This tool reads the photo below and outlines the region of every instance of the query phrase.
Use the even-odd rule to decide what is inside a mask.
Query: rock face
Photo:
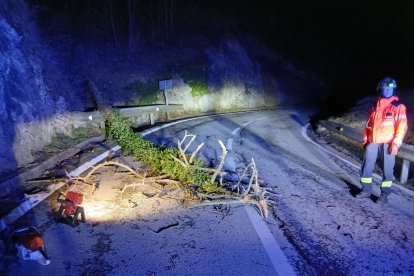
[[[2,50],[0,54],[0,81],[1,113],[2,137],[0,147],[5,149],[5,154],[1,154],[0,161],[3,166],[3,170],[13,169],[20,160],[24,160],[31,161],[30,154],[32,143],[28,143],[27,139],[32,140],[31,142],[42,140],[34,135],[32,129],[38,126],[38,122],[43,120],[46,115],[46,111],[53,107],[53,103],[47,93],[45,84],[42,82],[40,61],[34,55],[26,57],[22,49],[23,39],[17,33],[5,20],[0,20],[0,37]]]
[[[33,162],[32,152],[39,150],[49,143],[56,134],[71,135],[73,128],[72,119],[73,111],[83,111],[88,109],[88,89],[79,84],[89,78],[96,84],[96,91],[102,94],[100,100],[109,106],[127,97],[130,92],[124,88],[129,83],[135,80],[145,81],[158,78],[157,73],[169,70],[168,63],[162,64],[163,60],[168,61],[174,57],[178,62],[192,52],[206,60],[204,67],[198,71],[203,71],[208,85],[209,93],[199,96],[193,96],[187,79],[179,75],[173,79],[173,88],[168,94],[170,104],[182,104],[185,110],[206,112],[269,107],[284,104],[291,104],[300,99],[286,94],[286,84],[291,81],[289,76],[294,75],[295,69],[290,68],[286,63],[279,63],[281,75],[284,77],[279,79],[273,67],[278,61],[264,51],[249,50],[245,43],[235,38],[223,38],[222,41],[213,45],[195,46],[191,49],[186,49],[178,55],[169,54],[164,48],[163,56],[156,61],[151,58],[160,54],[137,55],[124,66],[115,66],[98,63],[97,67],[91,68],[84,59],[77,56],[69,46],[60,48],[60,53],[46,43],[39,33],[24,0],[0,0],[0,152],[0,180],[21,167]],[[96,69],[103,69],[109,71],[99,79]],[[146,57],[151,60],[143,63],[139,57]],[[293,82],[299,83],[301,77],[294,76]],[[134,70],[130,64],[135,64],[140,70]],[[107,83],[117,84],[108,88]],[[121,51],[113,56],[122,55]],[[82,69],[78,68],[78,64],[83,65]],[[176,52],[180,49],[168,49]],[[268,62],[263,64],[263,58]]]
[[[230,39],[222,42],[219,46],[207,48],[205,51],[209,64],[206,70],[209,93],[199,96],[193,96],[190,86],[186,84],[184,79],[176,78],[173,81],[173,88],[169,93],[169,101],[173,104],[183,104],[185,110],[198,110],[203,112],[212,111],[244,109],[254,108],[269,107],[275,106],[278,102],[277,97],[277,88],[275,85],[272,90],[266,92],[263,80],[267,76],[262,74],[262,69],[259,63],[248,56],[247,52],[236,39]]]
[[[194,109],[204,111],[257,108],[274,106],[276,103],[275,93],[265,93],[262,81],[261,69],[260,65],[249,57],[245,50],[237,40],[233,39],[224,41],[217,47],[209,48],[205,51],[209,61],[209,65],[207,69],[208,82],[210,93],[206,95],[191,97],[187,90],[183,90],[184,95],[183,100],[184,109]]]
[[[7,1],[3,1],[0,8],[0,14],[4,15],[0,21],[0,134],[0,146],[1,150],[0,159],[1,168],[0,174],[5,174],[33,161],[32,151],[41,149],[45,144],[50,143],[52,135],[58,132],[65,133],[69,131],[69,121],[67,115],[67,103],[63,95],[53,95],[47,85],[43,76],[45,66],[40,57],[42,56],[32,42],[26,36],[23,29],[17,30],[20,26],[7,17],[7,11],[10,12],[14,8],[19,7],[24,19],[25,6],[23,2],[18,4]]]

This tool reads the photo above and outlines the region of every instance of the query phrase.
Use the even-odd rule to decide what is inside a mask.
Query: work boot
[[[360,194],[359,192],[356,196],[355,194],[355,198],[361,199],[362,198],[369,198],[371,196],[371,192],[366,191],[362,190],[361,189]]]
[[[388,195],[384,194],[381,194],[381,195],[376,201],[377,204],[383,205],[388,203],[388,198],[387,200]]]

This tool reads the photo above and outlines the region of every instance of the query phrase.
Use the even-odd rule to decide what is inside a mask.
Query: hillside
[[[91,23],[90,13],[97,8],[73,2],[69,3],[7,0],[0,2],[0,39],[1,43],[0,80],[1,117],[2,133],[0,140],[1,148],[6,149],[0,160],[3,164],[0,174],[6,177],[36,161],[35,155],[57,137],[72,138],[77,132],[72,122],[72,112],[77,111],[92,111],[105,107],[131,106],[166,103],[158,86],[160,80],[173,79],[174,86],[172,91],[174,103],[183,105],[186,110],[203,112],[214,111],[225,111],[299,104],[317,104],[323,95],[322,83],[315,74],[302,68],[268,47],[257,37],[226,21],[230,29],[222,30],[219,25],[200,33],[202,25],[194,25],[192,29],[183,27],[172,36],[166,36],[163,29],[153,30],[161,32],[154,36],[146,29],[147,25],[141,25],[138,33],[125,33],[119,29],[119,39],[114,45],[112,38],[105,37],[111,33],[111,25],[101,26],[101,19],[106,24],[104,14]],[[313,93],[312,101],[307,97],[307,93]],[[103,6],[102,13],[109,12]],[[154,25],[160,28],[160,22]]]

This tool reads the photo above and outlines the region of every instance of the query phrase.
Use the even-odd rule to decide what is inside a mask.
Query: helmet
[[[383,79],[378,83],[377,90],[380,90],[382,88],[392,88],[394,91],[397,87],[397,84],[395,80],[391,78],[387,77]]]

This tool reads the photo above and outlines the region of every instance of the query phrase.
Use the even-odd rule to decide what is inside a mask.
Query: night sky
[[[50,33],[70,33],[84,40],[106,30],[109,35],[114,25],[120,38],[127,36],[128,17],[133,9],[136,16],[136,25],[140,30],[141,36],[153,42],[159,42],[166,38],[159,32],[172,15],[175,39],[202,33],[211,39],[234,32],[239,36],[256,36],[283,56],[299,65],[318,74],[328,82],[346,86],[367,89],[374,86],[381,77],[388,76],[396,78],[402,88],[413,87],[414,51],[414,0],[353,0],[341,1],[255,0],[240,0],[236,1],[226,0],[154,0],[150,1],[112,0],[78,0],[66,1],[44,0],[29,0],[30,3],[42,6],[43,16],[41,21]],[[90,27],[95,24],[100,28],[94,29]]]
[[[252,18],[256,17],[260,32],[265,40],[281,52],[299,61],[330,79],[352,80],[361,83],[365,81],[370,82],[375,82],[384,75],[392,76],[399,80],[402,86],[413,86],[414,52],[414,1],[367,1],[244,1],[247,8],[242,10],[249,10]],[[256,26],[249,26],[254,30]]]

